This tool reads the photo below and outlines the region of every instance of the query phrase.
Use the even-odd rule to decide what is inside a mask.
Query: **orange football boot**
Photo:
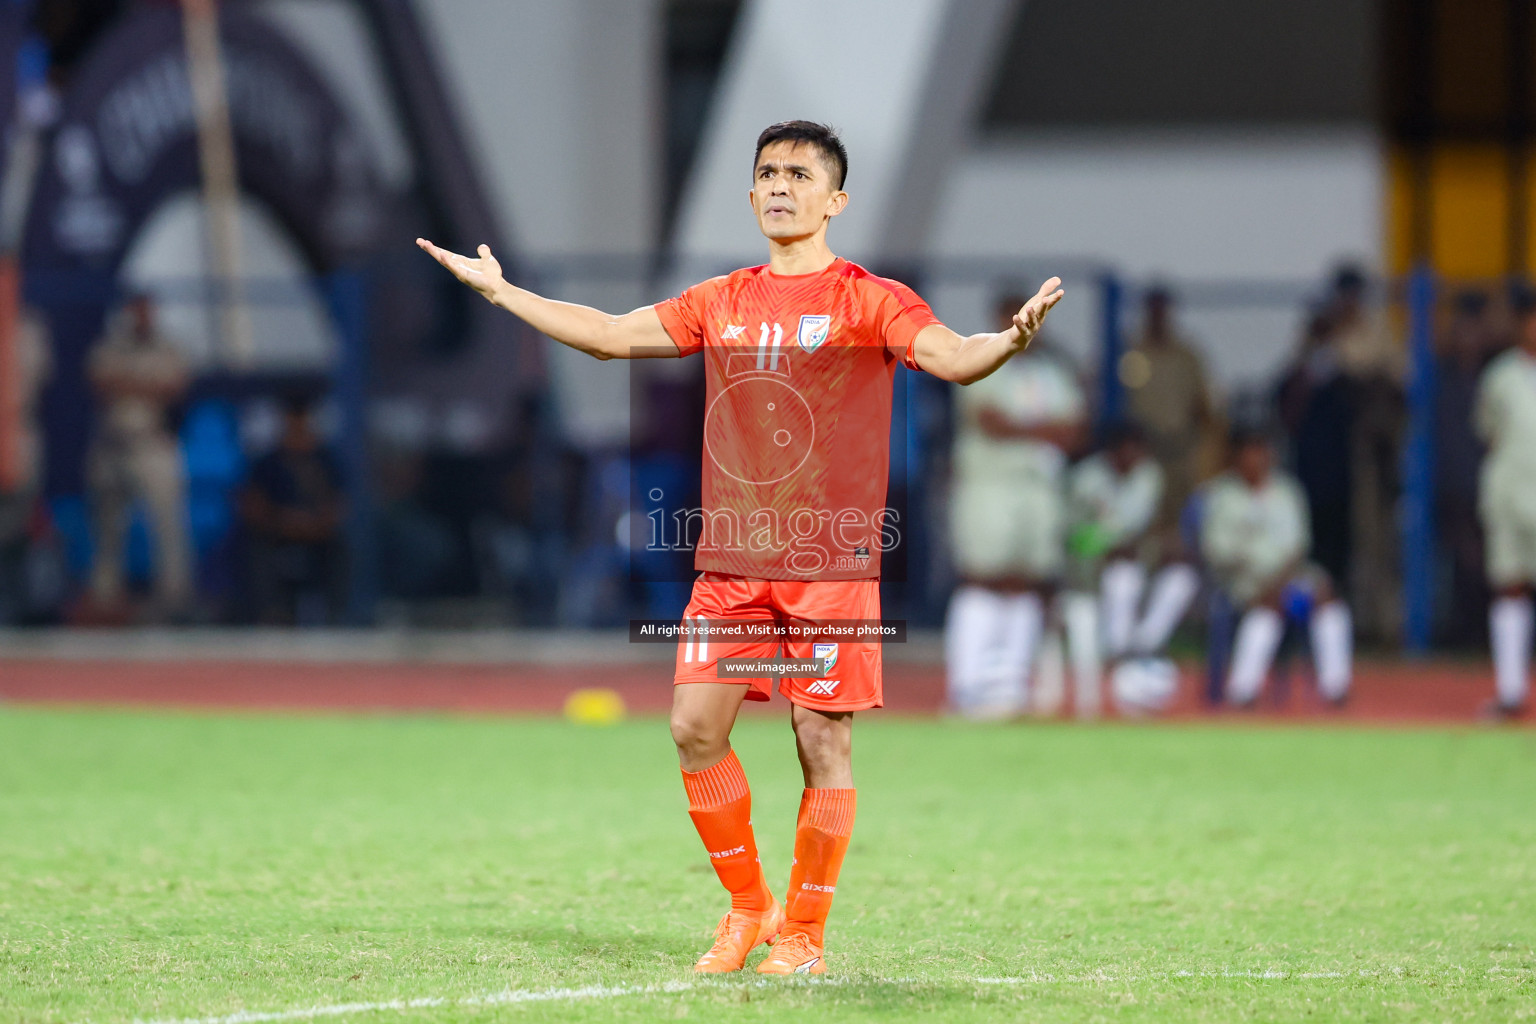
[[[740,970],[744,965],[747,956],[757,945],[774,941],[783,927],[785,915],[782,905],[775,901],[770,910],[763,912],[732,910],[723,917],[717,927],[714,945],[695,963],[694,970],[699,973],[726,973]]]
[[[826,971],[823,948],[813,943],[809,936],[800,931],[784,932],[774,944],[771,953],[757,966],[757,972],[765,974],[820,974]]]

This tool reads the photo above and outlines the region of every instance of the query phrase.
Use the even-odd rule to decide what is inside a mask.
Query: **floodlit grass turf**
[[[689,824],[664,723],[652,719],[601,730],[542,720],[58,712],[0,708],[0,1021],[113,1023],[437,996],[446,1004],[349,1016],[365,1021],[693,1019],[1143,1021],[1536,1020],[1536,737],[1529,732],[1160,727],[978,726],[865,716],[856,729],[860,814],[830,929],[830,982],[695,979],[688,968],[706,943],[724,901]],[[754,785],[762,859],[776,888],[785,880],[799,786],[787,721],[744,721],[736,742]],[[686,991],[478,1006],[454,1002],[507,989],[688,984]]]

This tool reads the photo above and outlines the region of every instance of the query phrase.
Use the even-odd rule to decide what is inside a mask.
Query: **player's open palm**
[[[478,258],[473,258],[444,249],[423,238],[418,238],[416,244],[432,256],[462,282],[475,290],[488,299],[493,299],[497,290],[505,283],[501,266],[492,253],[489,246],[483,244],[478,247]]]
[[[1038,332],[1047,314],[1060,300],[1064,295],[1059,277],[1053,277],[1044,282],[1036,294],[1014,315],[1013,324],[1020,331],[1023,346],[1027,347]]]

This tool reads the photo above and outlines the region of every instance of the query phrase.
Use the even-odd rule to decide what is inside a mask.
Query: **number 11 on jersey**
[[[772,324],[771,361],[770,363],[770,324],[764,321],[760,324],[759,347],[756,368],[760,370],[765,368],[776,372],[778,365],[783,336],[782,326],[777,323]]]

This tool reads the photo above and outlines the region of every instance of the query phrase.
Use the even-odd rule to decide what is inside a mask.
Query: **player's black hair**
[[[758,138],[754,155],[754,173],[763,148],[777,142],[803,143],[815,147],[835,179],[835,189],[841,190],[845,182],[848,166],[847,151],[836,130],[826,125],[803,120],[792,120],[771,125],[762,131]]]

